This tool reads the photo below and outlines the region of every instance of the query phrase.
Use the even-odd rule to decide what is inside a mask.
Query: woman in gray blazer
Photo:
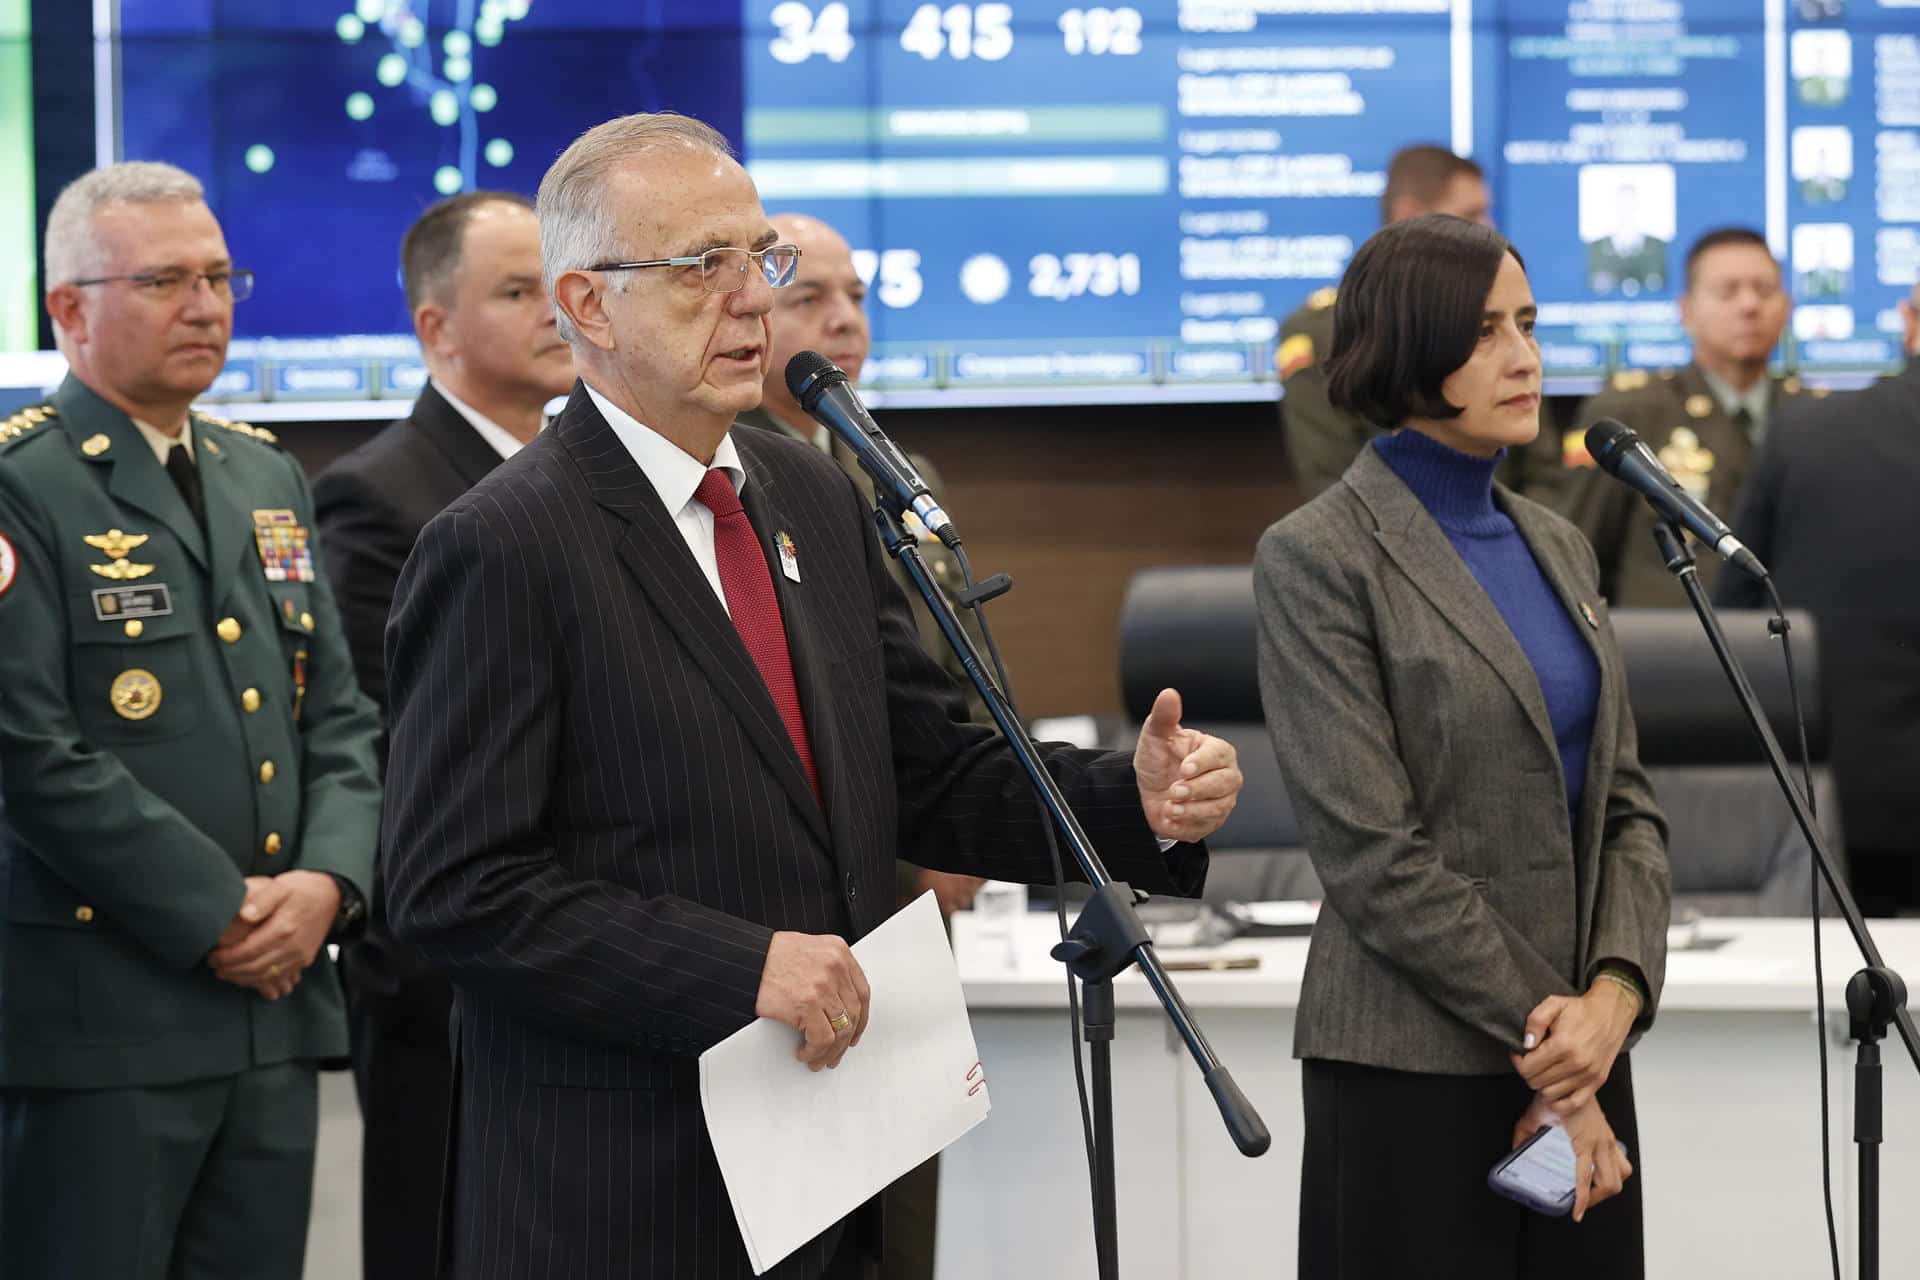
[[[1493,483],[1497,461],[1538,434],[1541,373],[1531,292],[1520,256],[1492,229],[1434,214],[1384,228],[1355,254],[1336,300],[1328,389],[1336,406],[1399,429],[1363,451],[1338,484],[1268,530],[1256,557],[1262,699],[1283,774],[1326,893],[1303,981],[1294,1048],[1303,1063],[1305,1134],[1299,1273],[1302,1277],[1639,1277],[1643,1272],[1640,1200],[1629,1157],[1640,1158],[1626,1047],[1651,1024],[1662,981],[1670,897],[1664,822],[1640,767],[1621,658],[1598,589],[1595,555],[1571,523]],[[1564,1124],[1575,1145],[1578,1194],[1571,1220],[1535,1215],[1487,1190],[1488,1169],[1544,1123]]]

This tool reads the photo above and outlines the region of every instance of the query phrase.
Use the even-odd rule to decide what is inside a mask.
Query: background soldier
[[[1594,468],[1584,448],[1584,430],[1600,417],[1614,417],[1634,429],[1686,488],[1724,518],[1732,512],[1754,450],[1779,402],[1801,390],[1797,378],[1770,379],[1767,364],[1787,322],[1789,307],[1778,266],[1761,235],[1746,228],[1724,228],[1704,234],[1688,252],[1680,318],[1693,340],[1693,360],[1685,368],[1653,376],[1641,370],[1616,374],[1609,388],[1581,405],[1576,428],[1563,441],[1570,468],[1563,508],[1591,540],[1600,561],[1602,591],[1615,607],[1687,607],[1683,590],[1666,568],[1652,537],[1652,512],[1635,492]],[[1701,580],[1710,584],[1718,568],[1715,557],[1700,558]]]
[[[1362,448],[1378,432],[1400,424],[1372,424],[1331,407],[1321,361],[1331,348],[1335,287],[1317,290],[1282,323],[1275,367],[1284,387],[1281,415],[1287,452],[1303,503],[1337,482]],[[1491,226],[1490,199],[1482,170],[1476,163],[1437,145],[1405,147],[1392,157],[1381,202],[1382,225],[1427,213],[1448,214]],[[1559,445],[1550,432],[1544,432],[1532,448],[1510,452],[1497,476],[1504,485],[1543,500],[1554,490],[1561,469]]]
[[[11,888],[0,960],[0,1133],[5,1229],[0,1270],[17,1277],[299,1277],[303,1268],[318,1112],[316,1064],[348,1049],[341,990],[322,944],[356,920],[370,875],[379,815],[372,709],[359,694],[317,545],[303,473],[266,432],[189,413],[223,366],[235,301],[250,292],[193,177],[170,166],[144,163],[97,169],[63,190],[49,217],[46,251],[47,304],[72,373],[49,401],[0,427],[0,781],[0,882]]]

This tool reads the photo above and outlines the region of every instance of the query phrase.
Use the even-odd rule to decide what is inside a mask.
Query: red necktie
[[[694,495],[714,516],[716,557],[723,592],[732,623],[759,672],[787,730],[817,800],[822,797],[795,682],[787,638],[766,557],[732,483],[724,471],[716,468],[707,471]]]

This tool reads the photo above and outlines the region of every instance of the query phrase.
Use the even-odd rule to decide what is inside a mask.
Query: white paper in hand
[[[864,1036],[835,1069],[813,1072],[793,1057],[800,1034],[786,1025],[761,1018],[705,1052],[699,1062],[705,1121],[755,1275],[762,1273],[985,1119],[991,1107],[956,967],[933,896],[929,891],[852,947],[871,988],[870,1019]]]

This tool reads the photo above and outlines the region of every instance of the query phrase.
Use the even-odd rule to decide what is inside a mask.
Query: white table
[[[1671,956],[1659,1022],[1633,1054],[1646,1208],[1648,1273],[1652,1277],[1819,1277],[1829,1273],[1820,1199],[1818,1075],[1810,926],[1804,921],[1707,921],[1702,936],[1729,939],[1721,948]],[[1231,1146],[1207,1090],[1143,981],[1131,972],[1115,983],[1118,1022],[1114,1064],[1122,1273],[1131,1280],[1223,1280],[1295,1273],[1300,1147],[1299,1071],[1290,1050],[1306,940],[1233,942],[1222,952],[1259,954],[1258,970],[1173,975],[1208,1037],[1274,1135],[1270,1153],[1250,1161]],[[1024,916],[1015,946],[982,945],[976,922],[965,912],[953,920],[955,949],[992,1095],[993,1115],[948,1152],[942,1168],[938,1264],[939,1278],[1095,1276],[1086,1163],[1068,1049],[1062,970],[1046,954],[1057,937],[1052,915]],[[1887,1138],[1882,1157],[1883,1275],[1920,1276],[1920,1103],[1920,1079],[1895,1036],[1884,1044]],[[1845,1038],[1843,986],[1860,964],[1843,924],[1825,926],[1825,973],[1829,1004],[1835,1206],[1845,1273],[1853,1274],[1856,1158],[1852,1138],[1853,1050]],[[1879,921],[1874,930],[1889,964],[1920,983],[1920,921]]]

